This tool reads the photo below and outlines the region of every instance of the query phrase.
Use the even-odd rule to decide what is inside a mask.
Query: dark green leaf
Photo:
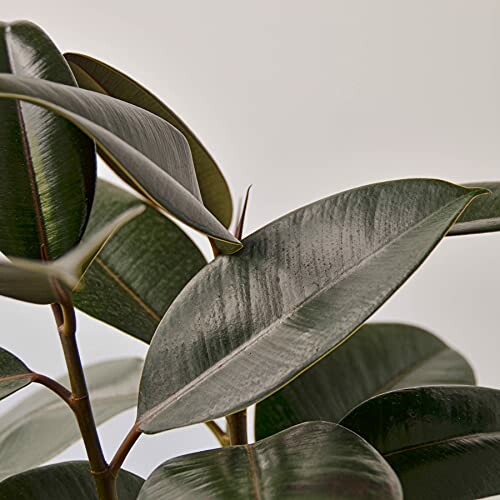
[[[39,465],[54,457],[80,439],[80,433],[74,417],[64,401],[46,388],[42,388],[0,417],[0,479],[10,476]],[[130,358],[102,362],[85,368],[94,415],[98,426],[118,414],[136,405],[139,378],[142,367],[142,360]],[[66,375],[59,380],[64,386],[69,386],[69,381]]]
[[[74,462],[65,462],[34,469],[9,478],[0,483],[0,500],[98,500],[92,476],[87,462],[76,461]],[[136,500],[144,480],[137,475],[121,469],[117,479],[117,489],[119,500]]]
[[[82,54],[68,53],[65,56],[78,82],[80,87],[105,94],[133,104],[149,111],[161,117],[179,130],[186,137],[192,153],[195,170],[204,204],[226,227],[230,226],[232,215],[232,201],[228,186],[214,159],[184,122],[168,107],[149,91],[140,84],[118,70],[98,60]]]
[[[31,383],[35,374],[20,360],[15,356],[9,352],[1,348],[0,349],[0,400],[6,397]]]
[[[96,197],[86,235],[91,235],[118,214],[131,207],[140,205],[147,206],[144,213],[112,236],[85,274],[80,289],[74,296],[74,302],[78,308],[144,341],[149,342],[161,318],[173,300],[185,285],[206,263],[200,251],[182,230],[150,206],[118,187],[99,179],[97,185]]]
[[[114,232],[141,213],[145,208],[141,206],[136,206],[121,214],[99,231],[94,234],[72,250],[55,261],[45,262],[33,261],[25,259],[12,259],[12,262],[0,262],[0,294],[9,297],[29,302],[41,304],[48,304],[62,301],[65,294],[76,288],[81,277],[108,238]]]
[[[471,187],[479,185],[491,191],[490,196],[477,198],[464,212],[455,225],[450,230],[449,235],[455,235],[472,234],[497,231],[500,231],[500,182],[480,182],[478,183],[464,184],[464,186]]]
[[[41,108],[28,103],[0,100],[0,171],[2,179],[0,183],[0,250],[6,255],[40,260],[43,256],[53,259],[60,257],[77,243],[83,234],[92,203],[95,183],[95,150],[93,142],[67,121]],[[65,60],[54,44],[41,29],[25,21],[8,24],[0,22],[0,72],[49,80],[72,86],[77,85]]]
[[[382,453],[397,473],[402,483],[405,499],[428,500],[441,499],[466,500],[488,496],[500,493],[500,391],[484,388],[461,386],[443,386],[406,389],[384,394],[371,399],[354,409],[341,423],[361,435]]]
[[[139,402],[139,422],[142,430],[151,433],[216,418],[242,409],[268,396],[341,344],[403,284],[434,248],[470,201],[483,191],[468,189],[441,181],[416,179],[380,183],[351,190],[311,204],[279,219],[245,239],[245,248],[235,257],[218,257],[198,273],[182,291],[167,312],[153,337],[142,378]]]
[[[179,457],[164,463],[148,478],[140,492],[138,500],[159,500],[177,498],[197,500],[201,498],[220,499],[282,499],[286,498],[323,499],[402,499],[401,487],[395,474],[378,453],[362,439],[346,429],[334,424],[323,422],[311,422],[294,427],[253,445],[231,447]]]
[[[241,249],[241,244],[202,204],[188,143],[182,134],[163,119],[143,109],[111,97],[93,92],[41,80],[0,75],[0,99],[18,99],[34,103],[50,110],[67,119],[96,141],[108,162],[123,179],[139,192],[183,222],[213,239],[221,251],[230,253]]]
[[[338,422],[358,404],[375,395],[395,389],[424,385],[447,384],[475,384],[475,379],[471,367],[463,357],[427,331],[410,325],[385,323],[364,325],[358,333],[332,353],[285,387],[257,405],[255,422],[256,428],[256,439],[261,439],[302,422],[320,420]]]

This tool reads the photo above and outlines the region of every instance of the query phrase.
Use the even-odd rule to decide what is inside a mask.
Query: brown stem
[[[226,417],[227,422],[228,426],[228,432],[231,446],[237,445],[248,444],[247,427],[247,413],[246,409]]]
[[[71,393],[68,389],[58,382],[48,377],[38,373],[35,373],[32,378],[32,381],[46,387],[56,394],[62,399],[71,407]]]
[[[109,469],[103,454],[91,406],[87,387],[76,339],[76,323],[75,312],[70,298],[65,297],[61,304],[54,304],[53,309],[66,362],[71,388],[70,405],[76,417],[88,456],[91,472],[95,482],[98,495],[101,500],[117,500],[115,480]]]
[[[226,447],[230,445],[230,440],[228,434],[225,433],[219,426],[216,422],[212,421],[209,421],[205,422],[206,426],[210,429],[215,436],[217,440],[218,440],[222,447]]]
[[[113,476],[116,477],[123,463],[131,449],[142,434],[142,431],[138,428],[138,424],[136,423],[129,432],[118,449],[109,466],[110,471]]]

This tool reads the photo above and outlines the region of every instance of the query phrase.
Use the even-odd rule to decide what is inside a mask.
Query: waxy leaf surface
[[[226,182],[214,159],[200,141],[182,120],[160,100],[136,81],[116,69],[101,61],[86,55],[66,52],[65,56],[77,80],[80,87],[108,95],[130,103],[147,110],[161,117],[180,131],[186,138],[192,153],[196,175],[204,204],[227,228],[231,222],[232,214],[232,203],[230,191]]]
[[[229,253],[240,250],[241,244],[202,203],[188,143],[182,134],[163,119],[143,109],[112,97],[81,89],[36,79],[16,77],[3,74],[0,78],[0,99],[17,99],[30,102],[48,109],[70,121],[95,141],[108,162],[122,179],[143,195],[181,221],[212,238],[221,251]]]
[[[297,426],[258,443],[245,446],[237,446],[193,454],[173,459],[160,466],[146,481],[140,492],[138,500],[160,500],[171,498],[193,499],[208,498],[215,500],[232,499],[248,500],[293,498],[328,499],[334,498],[351,499],[402,499],[401,487],[395,474],[381,456],[365,441],[355,434],[342,427],[327,422],[311,422]]]
[[[413,273],[446,233],[470,201],[484,191],[468,189],[441,181],[416,179],[374,184],[338,194],[297,210],[266,226],[244,240],[245,247],[237,256],[221,256],[200,271],[186,286],[170,307],[155,333],[146,360],[139,397],[139,422],[141,430],[151,433],[209,420],[238,411],[264,398],[279,389],[338,346],[359,328]]]
[[[82,236],[89,216],[95,187],[95,144],[72,124],[48,111],[29,103],[9,100],[0,100],[0,229],[0,251],[9,256],[33,259],[58,258],[74,246]],[[73,75],[61,53],[43,31],[32,23],[22,21],[8,24],[0,22],[0,73],[9,73],[20,76],[49,80],[70,86],[76,85]]]
[[[61,302],[65,299],[65,295],[78,286],[79,281],[85,270],[90,264],[112,233],[143,212],[144,206],[136,206],[122,213],[105,226],[65,255],[55,261],[43,262],[15,258],[10,262],[0,262],[0,294],[11,298],[39,304],[47,304]]]
[[[436,386],[405,389],[380,395],[361,404],[342,420],[341,424],[353,430],[377,448],[397,473],[403,486],[405,499],[426,500],[448,499],[465,500],[500,494],[500,391],[478,387],[456,386]]]
[[[365,325],[351,338],[331,354],[279,391],[259,403],[256,408],[256,439],[261,439],[302,422],[320,420],[338,423],[344,416],[360,403],[378,394],[392,390],[415,386],[445,384],[475,384],[472,368],[462,356],[429,332],[415,326],[395,323],[373,323]]]
[[[65,462],[30,470],[9,478],[0,483],[0,500],[98,500],[94,482],[87,462],[79,461]],[[132,473],[125,470],[120,470],[117,480],[117,492],[120,500],[136,500],[144,480]]]
[[[174,223],[136,197],[114,185],[98,179],[96,196],[86,235],[91,235],[118,214],[133,206],[145,206],[145,211],[133,221],[115,233],[107,242],[102,250],[85,273],[78,292],[74,296],[74,303],[81,310],[145,342],[149,342],[164,313],[183,287],[206,263],[202,253],[184,232]]]
[[[0,400],[28,385],[32,382],[34,374],[24,363],[15,356],[3,348],[0,348]]]

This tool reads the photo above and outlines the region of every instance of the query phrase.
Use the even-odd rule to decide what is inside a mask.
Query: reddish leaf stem
[[[71,393],[68,389],[58,382],[44,375],[38,373],[34,373],[32,377],[32,381],[39,384],[44,386],[49,389],[57,395],[63,400],[71,407]]]
[[[110,471],[113,476],[116,477],[123,463],[131,449],[137,441],[142,434],[142,431],[138,428],[138,424],[136,423],[129,432],[118,449],[109,466]]]

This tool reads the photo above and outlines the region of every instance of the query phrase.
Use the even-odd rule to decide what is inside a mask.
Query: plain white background
[[[80,51],[102,59],[130,74],[157,94],[185,119],[214,154],[225,174],[237,200],[251,183],[253,187],[247,221],[248,232],[299,206],[344,189],[381,180],[406,177],[434,177],[457,181],[500,180],[500,3],[496,0],[344,0],[182,1],[104,1],[21,0],[2,3],[2,20],[29,19],[41,25],[63,51]],[[474,365],[481,385],[500,387],[498,312],[500,305],[500,234],[447,238],[414,276],[376,315],[376,319],[409,321],[426,327],[466,354]],[[35,369],[56,376],[65,370],[50,310],[0,298],[1,345],[19,355]],[[124,466],[144,476],[166,458],[217,445],[203,425],[141,439]],[[145,345],[83,315],[79,315],[81,353],[86,363],[127,355],[145,355]],[[111,456],[135,418],[131,410],[100,427],[107,456]],[[84,457],[80,442],[55,460]],[[114,178],[103,165],[100,174]]]

